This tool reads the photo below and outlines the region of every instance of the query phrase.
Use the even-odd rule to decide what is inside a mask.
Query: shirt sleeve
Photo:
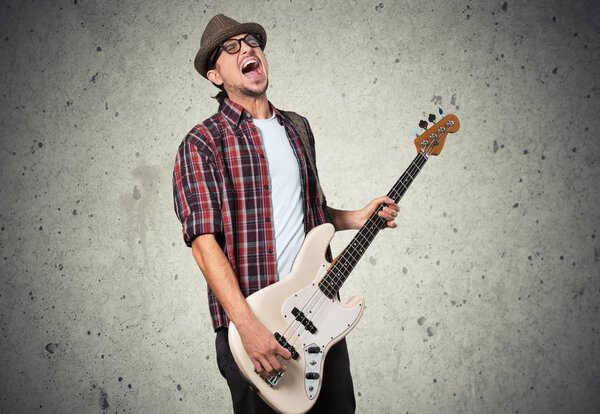
[[[315,168],[319,168],[316,165],[316,150],[315,139],[312,130],[308,121],[305,117],[301,117],[302,120],[306,128],[308,134],[309,142],[312,152],[314,159],[315,164]],[[325,218],[326,221],[333,224],[333,218],[330,213],[327,204],[327,200],[324,191],[321,186],[321,190],[323,194],[323,201],[321,207],[322,207]],[[318,177],[318,171],[314,171],[316,179],[320,187],[320,181]]]
[[[173,191],[175,212],[182,225],[183,239],[187,246],[191,247],[192,242],[198,235],[210,233],[216,234],[222,233],[221,198],[222,179],[217,168],[214,155],[200,131],[193,129],[186,137],[179,147],[175,162],[173,174]]]

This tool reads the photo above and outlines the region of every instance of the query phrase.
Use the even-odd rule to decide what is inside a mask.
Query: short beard
[[[259,97],[265,94],[268,88],[268,78],[263,91],[257,91],[250,89],[246,87],[240,87],[237,85],[231,85],[231,86],[230,90],[235,93],[241,95],[249,97]]]

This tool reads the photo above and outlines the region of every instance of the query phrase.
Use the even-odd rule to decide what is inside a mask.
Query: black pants
[[[313,414],[351,414],[355,412],[356,405],[349,363],[346,341],[343,339],[330,349],[325,360],[322,387],[318,399],[308,413]],[[271,414],[275,413],[251,388],[249,384],[242,376],[232,356],[228,342],[228,329],[222,329],[217,332],[216,341],[217,364],[222,375],[227,381],[231,394],[235,414]]]

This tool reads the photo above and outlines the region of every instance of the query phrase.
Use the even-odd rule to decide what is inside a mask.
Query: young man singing
[[[208,284],[210,310],[216,337],[217,363],[230,388],[235,413],[273,413],[272,409],[262,401],[242,377],[231,354],[228,344],[228,322],[234,322],[245,349],[258,373],[271,374],[284,369],[276,356],[289,359],[291,354],[277,342],[273,334],[256,317],[244,299],[249,295],[288,276],[306,233],[316,226],[331,221],[336,230],[359,229],[381,204],[387,205],[378,214],[386,220],[388,227],[396,227],[397,205],[389,197],[378,197],[357,211],[338,210],[328,206],[321,193],[314,161],[309,159],[314,153],[314,139],[307,120],[295,121],[268,101],[266,93],[268,86],[268,63],[264,53],[267,37],[264,27],[255,23],[240,23],[223,15],[216,15],[206,25],[195,60],[195,69],[222,91],[217,96],[220,103],[218,112],[191,130],[180,145],[176,158],[173,177],[175,209],[183,228],[183,235]],[[356,406],[346,344],[343,339],[331,348],[325,361],[321,392],[310,413],[353,413]],[[308,149],[301,139],[302,132],[308,135]]]

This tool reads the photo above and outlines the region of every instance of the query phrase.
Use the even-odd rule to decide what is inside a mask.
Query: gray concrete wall
[[[596,1],[429,1],[413,2],[371,1],[141,2],[44,1],[2,1],[0,16],[1,92],[0,201],[1,330],[0,335],[0,411],[4,413],[231,412],[227,387],[217,371],[204,280],[182,240],[172,203],[171,174],[176,148],[189,128],[215,112],[214,88],[194,72],[192,62],[204,26],[216,12],[263,24],[270,35],[266,51],[271,65],[269,97],[275,105],[307,115],[315,131],[322,184],[333,207],[354,208],[387,191],[415,155],[409,129],[438,103],[461,118],[461,132],[449,137],[442,155],[430,161],[402,202],[398,230],[383,232],[343,289],[344,296],[365,295],[368,309],[349,341],[359,413],[591,413],[600,411],[600,296],[598,88],[600,60],[600,9]],[[332,246],[338,252],[352,235],[339,233]]]

